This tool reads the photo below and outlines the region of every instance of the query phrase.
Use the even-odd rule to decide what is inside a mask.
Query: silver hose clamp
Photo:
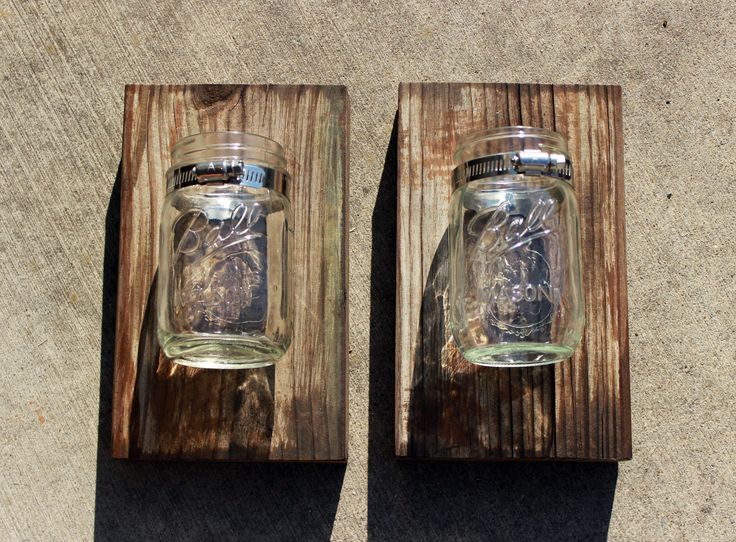
[[[515,175],[544,176],[559,178],[569,182],[572,177],[572,165],[569,157],[561,153],[550,153],[534,149],[514,152],[496,154],[485,156],[471,160],[455,168],[453,172],[453,180],[457,186],[477,180],[497,176],[509,174]]]
[[[207,184],[211,183],[234,184],[246,187],[257,188],[266,188],[285,193],[289,180],[289,175],[285,171],[268,167],[236,160],[223,159],[176,166],[169,169],[167,173],[167,193],[174,190],[197,184]]]

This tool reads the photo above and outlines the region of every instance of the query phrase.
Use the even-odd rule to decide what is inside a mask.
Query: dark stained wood
[[[401,84],[399,91],[397,258],[396,456],[421,458],[622,460],[631,458],[631,437],[623,186],[623,140],[621,90],[619,86],[571,86],[492,84],[428,84]],[[515,369],[480,368],[465,361],[454,346],[448,322],[447,216],[451,186],[452,157],[458,139],[468,133],[516,123],[556,130],[567,137],[574,166],[574,184],[580,207],[587,331],[573,359],[555,366]]]
[[[119,458],[302,461],[345,461],[347,456],[347,351],[348,337],[347,264],[349,99],[344,86],[251,86],[227,85],[167,86],[131,85],[126,87],[122,170],[120,248],[113,409],[112,454]],[[244,130],[272,137],[284,146],[293,180],[287,193],[294,210],[293,262],[295,315],[293,345],[274,368],[242,370],[204,370],[178,366],[161,355],[156,337],[154,285],[157,265],[159,212],[165,193],[165,174],[174,142],[193,133],[217,130]]]

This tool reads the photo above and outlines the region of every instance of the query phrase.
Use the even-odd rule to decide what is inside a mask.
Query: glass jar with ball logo
[[[284,152],[280,144],[268,138],[244,132],[213,132],[192,135],[177,142],[172,151],[172,165],[167,174],[167,194],[162,207],[157,285],[158,336],[164,355],[178,363],[203,368],[245,368],[271,365],[285,353],[290,344],[292,329],[289,255],[292,233],[291,205],[284,192],[289,180]]]
[[[454,189],[450,204],[449,246],[450,252],[450,320],[454,341],[465,358],[475,364],[500,367],[516,367],[549,364],[571,357],[581,340],[584,324],[584,303],[582,291],[578,213],[572,182],[572,168],[566,142],[560,134],[537,128],[514,126],[498,128],[461,140],[455,154]]]

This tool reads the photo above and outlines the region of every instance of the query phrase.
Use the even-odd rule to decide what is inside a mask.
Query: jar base
[[[549,344],[525,342],[488,345],[469,349],[462,352],[464,357],[469,361],[477,365],[502,368],[546,365],[560,362],[571,357],[575,353],[572,348],[558,344]]]
[[[286,350],[284,346],[264,337],[194,336],[190,334],[170,335],[161,348],[165,355],[177,364],[198,368],[215,369],[241,369],[265,367],[272,365],[285,354]]]

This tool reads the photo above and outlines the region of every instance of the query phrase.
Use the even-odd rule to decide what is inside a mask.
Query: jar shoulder
[[[493,207],[503,203],[519,201],[529,201],[541,199],[557,201],[561,203],[568,201],[576,201],[575,191],[569,182],[562,179],[546,177],[533,178],[518,176],[510,176],[498,178],[474,181],[456,188],[453,192],[450,200],[451,206],[465,207],[467,209],[475,209]]]
[[[244,206],[248,208],[257,208],[262,212],[267,214],[284,211],[290,214],[291,204],[288,198],[283,194],[274,190],[263,188],[258,189],[229,185],[194,185],[170,191],[166,196],[163,205],[163,213],[182,213],[197,209],[203,210],[212,209],[232,209],[239,206]]]

